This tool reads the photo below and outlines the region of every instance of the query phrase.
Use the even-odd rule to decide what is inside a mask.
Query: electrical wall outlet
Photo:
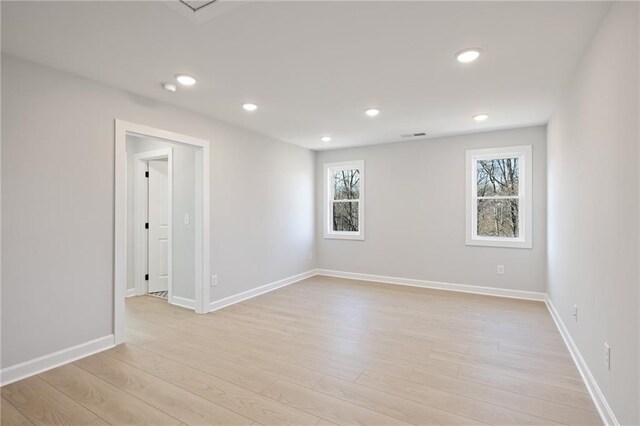
[[[504,265],[497,265],[497,274],[500,275],[504,275],[505,272]]]
[[[605,342],[604,345],[604,363],[607,370],[610,370],[610,348],[608,344],[608,343]]]
[[[189,225],[190,223],[190,215],[188,214],[184,214],[184,223],[185,225]]]
[[[217,275],[212,275],[211,278],[211,286],[213,287],[218,285],[218,279]]]
[[[309,252],[308,255],[308,259],[309,261],[313,260],[313,252]]]
[[[573,307],[572,316],[573,316],[575,321],[577,322],[578,320],[578,307],[577,305],[573,305]]]

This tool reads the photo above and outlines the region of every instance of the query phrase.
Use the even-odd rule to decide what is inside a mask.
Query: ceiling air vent
[[[203,8],[216,2],[216,0],[200,0],[202,1],[194,0],[178,0],[194,12],[197,12]]]
[[[419,137],[426,136],[426,133],[424,132],[415,132],[417,133],[405,134],[399,135],[403,138]]]

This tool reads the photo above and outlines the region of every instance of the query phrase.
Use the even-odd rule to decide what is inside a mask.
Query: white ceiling
[[[317,150],[406,140],[398,135],[425,131],[428,137],[546,123],[560,96],[610,4],[598,2],[278,2],[234,3],[219,1],[202,9],[197,17],[177,2],[2,2],[2,51],[11,54],[209,115],[285,141]],[[159,84],[181,71],[198,77],[198,85],[171,93],[162,90]],[[465,47],[481,47],[484,53],[475,63],[463,65],[456,61],[453,54]],[[373,120],[362,113],[369,107],[379,107],[383,112]],[[249,114],[240,107],[243,102],[257,102],[259,109]],[[472,115],[482,112],[490,114],[489,121],[474,123]],[[325,134],[334,138],[329,144],[319,141]]]

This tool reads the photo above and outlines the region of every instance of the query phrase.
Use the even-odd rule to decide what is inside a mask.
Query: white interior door
[[[149,176],[148,218],[149,222],[148,263],[149,273],[148,292],[168,291],[169,276],[168,253],[170,241],[169,228],[169,213],[168,160],[151,160],[148,162]]]

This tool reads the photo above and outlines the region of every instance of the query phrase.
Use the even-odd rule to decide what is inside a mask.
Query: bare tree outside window
[[[481,160],[477,161],[477,174],[476,178],[477,186],[477,236],[504,237],[517,238],[519,234],[519,158],[500,158],[499,159]]]
[[[532,226],[533,186],[532,145],[521,145],[467,150],[465,154],[466,160],[466,244],[472,246],[527,248],[532,248]]]
[[[365,211],[364,199],[365,195],[365,165],[363,159],[324,164],[324,176],[326,184],[324,193],[325,197],[324,238],[351,240],[364,240],[365,221],[364,217]]]
[[[360,187],[360,171],[356,169],[353,170],[342,170],[333,172],[332,178],[333,182],[333,219],[333,231],[359,232],[359,209]]]

